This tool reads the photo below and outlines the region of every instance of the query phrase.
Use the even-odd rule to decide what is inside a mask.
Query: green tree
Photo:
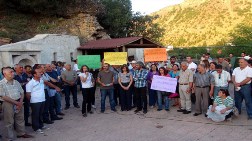
[[[132,36],[141,36],[146,37],[153,40],[160,43],[161,37],[163,37],[164,31],[164,29],[160,27],[160,25],[159,24],[154,22],[158,17],[159,16],[143,15],[139,12],[138,12],[134,14],[131,21],[131,25],[129,29],[129,35]]]
[[[112,38],[125,37],[127,36],[128,32],[129,24],[131,20],[132,16],[132,10],[131,1],[129,0],[101,0],[100,2],[102,3],[104,7],[104,11],[98,15],[98,20],[99,22],[104,28],[107,32]]]
[[[252,26],[243,24],[239,24],[230,35],[231,35],[232,39],[233,40],[231,40],[234,45],[239,46],[251,46],[252,44]]]

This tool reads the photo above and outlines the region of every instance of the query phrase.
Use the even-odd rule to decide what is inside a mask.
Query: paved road
[[[134,114],[133,110],[126,112],[120,112],[117,106],[118,112],[114,112],[110,111],[108,101],[106,105],[107,109],[103,114],[99,112],[99,102],[97,99],[97,105],[98,109],[94,110],[94,114],[90,115],[89,113],[87,118],[82,117],[80,109],[77,109],[72,107],[68,110],[63,112],[66,114],[62,121],[57,121],[51,126],[49,130],[46,130],[44,135],[33,133],[30,127],[26,129],[33,134],[36,138],[29,140],[20,139],[20,141],[238,141],[250,141],[252,138],[252,120],[247,120],[245,110],[243,110],[243,114],[238,118],[229,121],[218,123],[213,122],[202,115],[195,117],[192,114],[186,115],[176,112],[177,107],[172,107],[170,112],[162,111],[158,112],[155,107],[154,109],[149,109],[148,113],[145,115],[141,113],[137,114]],[[78,94],[79,102],[80,104],[82,100],[81,95]],[[2,121],[0,121],[0,127],[3,127]],[[98,92],[96,98],[100,100]]]

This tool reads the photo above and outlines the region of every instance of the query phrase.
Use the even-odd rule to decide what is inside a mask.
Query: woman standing
[[[170,70],[169,75],[173,78],[177,78],[178,81],[179,77],[179,66],[176,64],[174,64],[171,71]],[[175,100],[175,102],[173,106],[179,106],[180,108],[180,104],[179,100],[180,102],[179,98],[179,87],[178,89],[179,85],[177,85],[176,90],[176,92],[178,95],[177,97],[173,97]]]
[[[216,67],[217,63],[216,62],[212,62],[211,61],[210,66],[209,72],[212,73],[215,71],[216,71]]]
[[[163,106],[162,104],[163,100],[163,96],[164,97],[165,105],[165,110],[168,111],[169,111],[169,103],[168,92],[161,91],[157,91],[158,101],[158,109],[156,110],[161,111]],[[170,77],[170,76],[167,72],[167,70],[163,67],[162,66],[159,70],[159,75],[161,76]]]
[[[123,65],[121,68],[121,72],[119,72],[118,77],[118,82],[120,86],[120,91],[121,107],[121,111],[123,111],[127,110],[127,111],[131,110],[131,97],[130,88],[133,81],[133,77],[131,73],[130,73],[127,65]]]
[[[153,80],[153,75],[159,75],[157,66],[154,64],[153,65],[152,63],[151,68],[147,76],[148,87],[149,95],[149,104],[150,108],[153,108],[154,107],[157,100],[155,99],[157,99],[156,96],[157,98],[156,94],[156,90],[149,89],[151,88],[152,78]]]
[[[91,92],[92,84],[93,80],[92,73],[89,72],[89,70],[88,66],[84,65],[81,68],[81,73],[79,75],[81,82],[82,90],[83,100],[82,107],[82,111],[83,117],[87,117],[87,112],[91,113],[90,114],[94,113],[91,111]]]

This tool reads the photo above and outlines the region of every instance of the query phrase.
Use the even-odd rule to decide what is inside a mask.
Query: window
[[[53,61],[57,61],[57,52],[54,52],[53,55]]]

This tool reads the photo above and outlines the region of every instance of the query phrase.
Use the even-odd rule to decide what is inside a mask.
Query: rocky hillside
[[[47,33],[58,34],[67,34],[80,36],[81,42],[85,42],[89,40],[110,38],[105,32],[103,28],[99,24],[95,15],[98,11],[98,6],[94,4],[91,0],[75,0],[74,3],[68,3],[68,0],[63,0],[63,6],[61,7],[55,7],[56,3],[49,6],[44,5],[44,6],[39,7],[35,4],[42,5],[44,3],[35,3],[29,4],[20,2],[23,0],[0,0],[0,3],[3,3],[0,9],[0,37],[11,38],[13,42],[15,42],[31,38],[37,34]],[[36,2],[43,2],[48,0],[39,0]],[[63,7],[67,4],[67,7]]]
[[[167,7],[157,12],[153,13],[153,15],[159,15],[159,18],[154,22],[158,22],[165,30],[165,35],[161,42],[165,45],[169,45],[185,47],[190,46],[203,46],[222,45],[230,41],[230,34],[236,26],[241,23],[250,24],[252,23],[252,0],[184,0],[186,1],[178,5]]]

